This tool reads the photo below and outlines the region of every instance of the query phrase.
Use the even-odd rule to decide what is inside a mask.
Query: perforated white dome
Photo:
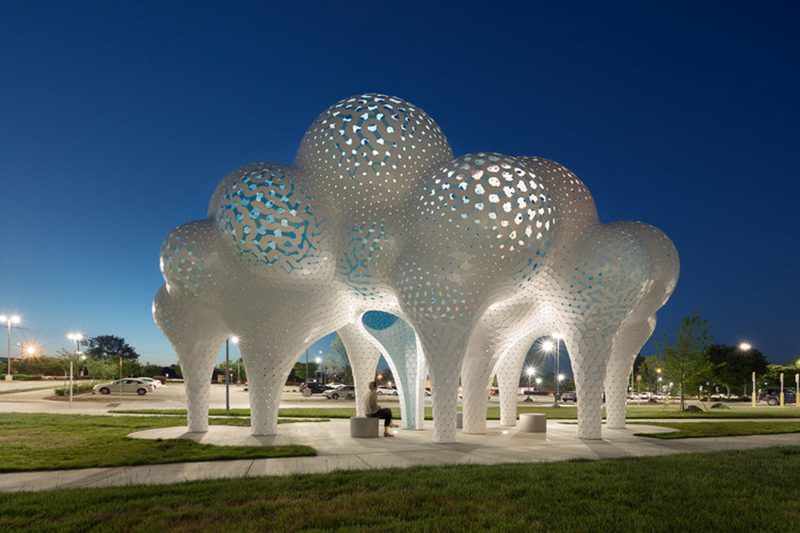
[[[391,363],[400,391],[406,428],[422,428],[425,371],[432,381],[435,442],[455,441],[458,386],[463,386],[464,432],[484,432],[488,386],[495,374],[500,386],[502,423],[515,424],[517,387],[525,354],[533,341],[559,331],[572,362],[578,397],[578,433],[581,438],[599,438],[603,386],[608,400],[609,426],[624,424],[624,386],[633,357],[654,330],[655,314],[673,292],[680,267],[673,243],[656,228],[636,222],[600,224],[591,195],[582,181],[562,165],[545,159],[480,152],[454,158],[440,127],[423,111],[402,99],[376,93],[344,99],[321,114],[303,138],[294,164],[254,163],[237,169],[224,178],[211,198],[207,219],[182,225],[167,237],[160,254],[165,283],[152,304],[155,320],[175,347],[187,386],[190,430],[207,429],[208,385],[217,352],[226,335],[237,334],[248,375],[254,435],[277,432],[277,408],[285,379],[301,353],[323,336],[338,330],[344,341],[355,372],[357,397],[361,400],[381,352]]]

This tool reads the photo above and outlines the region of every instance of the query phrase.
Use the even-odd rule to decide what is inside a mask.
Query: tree
[[[780,387],[780,374],[783,373],[786,387],[793,387],[794,379],[794,375],[800,371],[795,365],[777,365],[769,364],[763,376],[760,376],[759,381],[764,387],[771,388]]]
[[[109,360],[95,359],[89,358],[83,362],[90,378],[97,379],[114,379],[119,377],[119,364]]]
[[[715,380],[726,387],[728,396],[731,394],[731,388],[749,384],[754,371],[759,375],[766,373],[769,362],[760,351],[754,348],[745,351],[736,346],[719,345],[715,344],[708,347],[709,360],[713,366],[712,375]]]
[[[642,358],[640,363],[635,368],[634,372],[636,376],[641,376],[641,380],[639,383],[640,390],[648,390],[654,392],[658,385],[659,369],[663,370],[663,362],[655,355]]]
[[[338,381],[347,384],[352,384],[354,380],[352,369],[346,349],[340,337],[336,335],[329,345],[331,352],[325,357],[325,366],[326,374],[334,375]],[[331,371],[327,371],[330,366]]]
[[[673,381],[680,388],[680,408],[682,412],[685,408],[685,398],[687,391],[696,389],[703,377],[711,372],[713,367],[708,358],[707,348],[712,339],[710,332],[711,328],[706,320],[703,319],[694,311],[690,316],[684,317],[681,321],[675,333],[675,339],[672,343],[665,337],[658,345],[661,357],[664,364],[664,372],[669,380]]]
[[[86,348],[87,355],[95,359],[105,360],[112,359],[117,359],[121,356],[124,360],[137,361],[140,356],[133,347],[130,346],[123,338],[112,335],[101,335],[84,340],[82,343]]]
[[[65,367],[64,362],[61,358],[43,356],[39,357],[33,357],[25,358],[18,362],[15,362],[13,369],[15,373],[22,374],[36,375],[61,376],[65,375]]]
[[[313,380],[317,372],[317,366],[316,362],[310,361],[308,363],[308,377],[306,374],[306,364],[305,359],[303,359],[296,363],[293,371],[296,377],[301,381],[306,381],[306,377],[309,380]]]

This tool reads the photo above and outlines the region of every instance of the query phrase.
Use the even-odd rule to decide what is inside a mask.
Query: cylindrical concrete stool
[[[380,419],[363,416],[350,417],[350,433],[351,437],[360,438],[375,438],[379,436],[379,425]]]
[[[536,433],[546,433],[547,427],[547,419],[545,414],[535,413],[525,413],[519,415],[519,432]]]

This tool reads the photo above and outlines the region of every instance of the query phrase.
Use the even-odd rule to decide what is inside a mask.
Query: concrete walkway
[[[184,428],[164,428],[133,433],[133,438],[184,438],[207,444],[236,445],[305,444],[315,448],[319,454],[315,457],[284,458],[190,463],[0,474],[0,492],[134,485],[154,485],[198,480],[324,473],[340,470],[359,470],[438,465],[551,462],[580,458],[591,459],[634,457],[759,448],[782,445],[800,445],[800,434],[791,434],[670,440],[635,437],[633,433],[672,431],[656,426],[632,425],[626,430],[603,429],[603,440],[585,441],[576,438],[576,424],[549,421],[547,437],[528,434],[490,422],[485,435],[458,434],[456,443],[443,445],[431,442],[432,430],[414,431],[399,430],[392,438],[354,439],[349,437],[348,420],[333,420],[328,423],[298,423],[281,425],[277,437],[251,437],[247,427],[213,426],[208,433],[186,433]]]

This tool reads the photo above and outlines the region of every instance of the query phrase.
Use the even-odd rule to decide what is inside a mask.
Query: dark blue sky
[[[442,127],[457,154],[485,150],[549,157],[567,165],[584,180],[596,199],[602,221],[633,219],[655,224],[673,238],[681,255],[681,277],[674,297],[660,313],[656,336],[671,334],[680,318],[695,308],[712,323],[717,342],[751,341],[776,363],[800,357],[800,249],[798,235],[798,88],[800,47],[794,3],[679,2],[581,5],[563,2],[489,3],[287,2],[3,2],[0,9],[0,308],[24,315],[23,337],[39,339],[49,352],[66,345],[67,330],[124,335],[149,361],[173,361],[172,351],[151,320],[149,303],[161,282],[157,254],[163,238],[177,224],[204,217],[209,197],[220,178],[238,165],[260,160],[290,163],[305,129],[320,111],[345,96],[376,90],[408,99],[428,111]]]

